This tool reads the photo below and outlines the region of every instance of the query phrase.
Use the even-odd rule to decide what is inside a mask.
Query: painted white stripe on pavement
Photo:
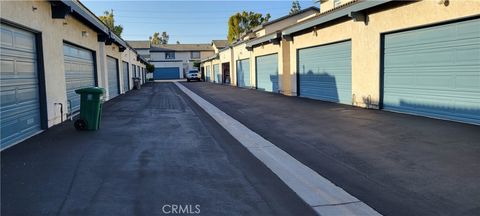
[[[178,87],[211,116],[235,138],[251,152],[256,157],[260,160],[320,215],[380,215],[380,214],[342,189],[320,175],[294,158],[290,155],[222,111],[190,90],[179,83],[175,82]]]

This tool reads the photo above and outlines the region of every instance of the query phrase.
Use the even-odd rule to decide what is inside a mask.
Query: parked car
[[[186,78],[187,76],[187,81],[190,82],[192,80],[201,81],[201,76],[198,70],[191,70],[187,73]]]

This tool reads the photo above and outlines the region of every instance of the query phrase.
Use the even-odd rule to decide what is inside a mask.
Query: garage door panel
[[[128,63],[123,61],[122,64],[123,62],[123,91],[126,92],[129,90],[129,81],[130,83],[129,76],[129,70]]]
[[[168,79],[179,79],[180,77],[180,71],[179,67],[166,67],[162,68],[155,68],[154,74],[154,78],[155,80]]]
[[[249,59],[245,59],[243,60],[237,60],[237,70],[236,68],[237,76],[237,86],[240,87],[251,87],[250,70],[250,66]]]
[[[118,67],[118,63],[117,59],[111,57],[107,57],[108,80],[108,82],[109,88],[108,86],[109,94],[109,98],[111,99],[119,95],[119,84]]]
[[[299,80],[299,96],[315,99],[336,102],[347,104],[351,103],[352,92],[351,87],[352,83],[351,70],[351,42],[349,41],[308,48],[298,50]]]
[[[205,71],[206,77],[206,81],[209,82],[211,81],[211,77],[210,66],[206,66],[205,69],[206,73]]]
[[[271,54],[271,55],[256,57],[256,85],[257,89],[272,92],[279,92],[279,87],[278,80],[279,82],[278,73],[278,54]]]
[[[456,120],[471,123],[480,124],[480,19],[452,23],[397,33],[388,34],[384,36],[384,66],[383,70],[384,76],[383,103],[384,109],[446,119]]]
[[[41,130],[40,115],[40,107],[36,50],[34,34],[8,25],[1,25],[1,32],[0,59],[1,63],[0,78],[0,103],[1,149],[5,148],[33,135]]]
[[[69,113],[71,114],[79,111],[80,107],[80,97],[74,90],[87,87],[95,87],[95,74],[93,54],[92,52],[83,48],[70,44],[64,43],[63,47],[64,55],[64,68],[65,74],[66,92],[67,96]]]

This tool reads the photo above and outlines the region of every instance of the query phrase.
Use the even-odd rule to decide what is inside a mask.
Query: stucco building
[[[78,1],[2,1],[1,6],[1,43],[0,48],[1,70],[0,82],[1,106],[1,148],[5,149],[50,127],[75,116],[79,110],[79,96],[73,91],[78,88],[98,86],[106,89],[105,100],[110,100],[121,94],[125,93],[133,88],[132,77],[138,77],[144,79],[146,61],[127,43],[108,29],[97,17]]]
[[[326,0],[321,2],[320,12],[301,19],[290,16],[279,22],[284,24],[268,31],[265,26],[261,26],[218,54],[202,60],[202,67],[214,78],[216,71],[211,68],[220,68],[217,73],[226,72],[231,79],[229,84],[293,96],[297,96],[368,108],[399,112],[476,124],[480,123],[480,1],[451,1],[447,0],[431,1],[350,1]],[[221,67],[229,63],[231,71],[223,71]],[[220,57],[230,55],[230,60]]]
[[[155,45],[150,43],[150,41],[128,41],[137,52],[146,59],[150,64],[154,65],[155,69],[152,78],[156,80],[165,79],[179,79],[184,78],[185,74],[190,70],[199,68],[194,67],[194,63],[200,61],[200,59],[213,55],[215,52],[215,47],[210,44],[165,44]]]

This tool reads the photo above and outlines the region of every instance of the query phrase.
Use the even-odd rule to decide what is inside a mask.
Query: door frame
[[[272,53],[261,55],[255,56],[255,89],[259,90],[258,89],[258,69],[257,65],[258,59],[259,57],[263,57],[273,55],[277,55],[277,75],[279,75],[279,70],[278,72],[279,65],[278,67],[279,62],[279,58],[278,60],[279,55],[278,52],[274,52],[276,53]],[[273,90],[272,89],[272,93],[280,93],[278,92],[273,92]],[[280,83],[280,78],[279,81]],[[267,92],[269,91],[264,91]]]
[[[117,96],[121,94],[120,81],[119,64],[119,60],[116,58],[112,56],[108,55],[105,56],[110,57],[114,59],[115,59],[116,63],[116,67],[117,81],[117,91],[118,95]],[[107,63],[107,73],[108,71],[108,62]],[[111,99],[113,98],[108,98]],[[108,59],[106,60],[108,61]],[[110,86],[109,87],[110,89]]]
[[[6,25],[23,30],[27,31],[34,34],[35,40],[35,45],[36,49],[35,52],[37,56],[37,75],[38,87],[39,101],[40,127],[42,131],[48,128],[48,114],[47,103],[46,84],[46,80],[44,63],[43,46],[43,33],[37,30],[15,22],[1,18],[0,19],[0,24]],[[10,145],[10,147],[14,145]]]

